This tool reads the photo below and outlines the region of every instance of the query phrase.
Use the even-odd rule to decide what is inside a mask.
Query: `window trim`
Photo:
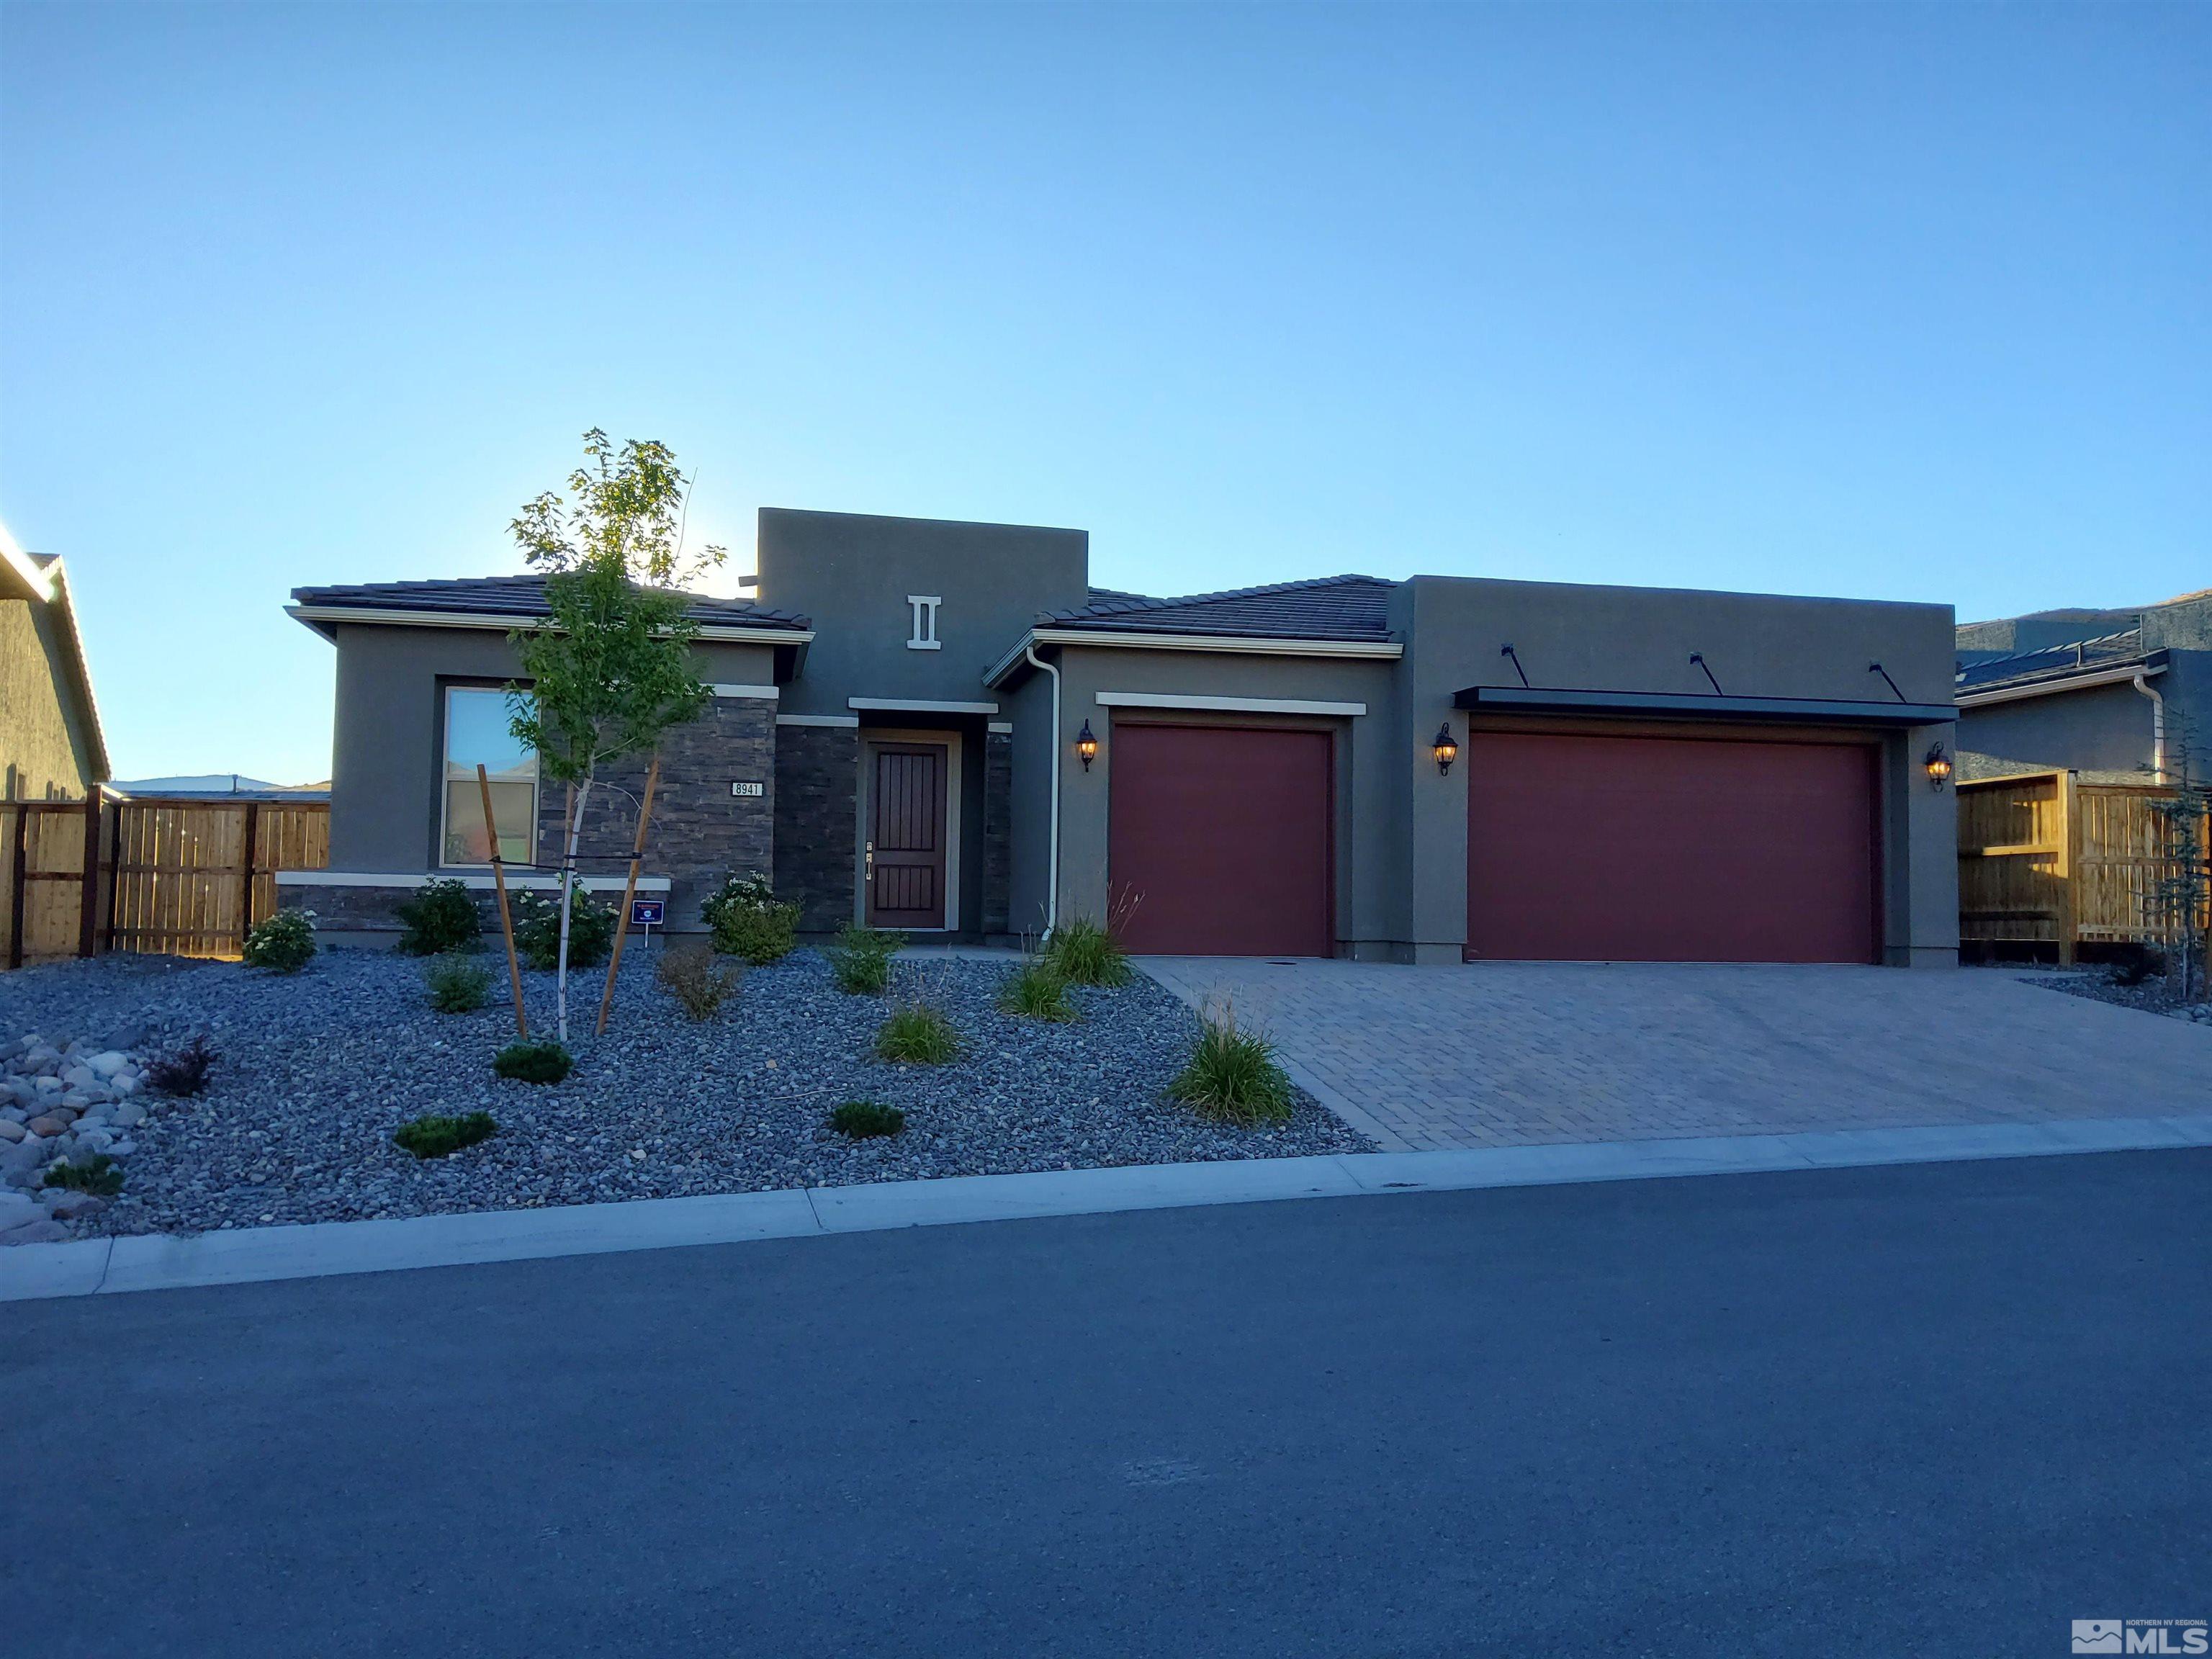
[[[441,870],[490,871],[494,866],[489,860],[448,860],[450,785],[456,781],[450,776],[451,698],[455,692],[487,692],[503,696],[507,682],[455,678],[439,681],[439,715],[435,767],[438,815],[435,867]],[[510,865],[534,866],[539,834],[538,817],[543,806],[541,762],[532,754],[532,771],[529,781],[532,794],[526,857],[521,860],[505,860]]]

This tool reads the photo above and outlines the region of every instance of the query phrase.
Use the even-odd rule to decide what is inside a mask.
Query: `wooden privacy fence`
[[[2081,944],[2138,942],[2172,948],[2182,944],[2188,928],[2172,888],[2181,871],[2174,818],[2157,807],[2176,799],[2176,791],[2155,785],[2082,784],[2069,772],[2051,771],[1960,784],[1957,793],[1962,942],[2055,945],[2061,963],[2071,963]]]
[[[0,852],[7,878],[0,884],[0,931],[6,967],[114,950],[193,957],[237,957],[247,928],[277,908],[276,871],[328,866],[328,802],[221,802],[138,798],[114,799],[96,790],[86,802],[0,803]]]

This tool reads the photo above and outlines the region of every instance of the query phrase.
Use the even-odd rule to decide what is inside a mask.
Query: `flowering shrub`
[[[560,907],[558,900],[529,890],[514,895],[511,906],[515,946],[525,964],[536,970],[553,970],[557,965],[560,949]],[[570,969],[593,967],[605,961],[611,947],[617,920],[614,909],[595,901],[580,887],[574,895],[571,908],[568,959]]]
[[[315,914],[308,909],[282,909],[252,927],[246,935],[242,956],[246,965],[285,974],[297,973],[315,954]]]

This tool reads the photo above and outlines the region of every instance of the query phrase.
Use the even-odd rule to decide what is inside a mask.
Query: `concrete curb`
[[[167,1289],[989,1221],[1274,1200],[2212,1146],[2212,1115],[2014,1125],[1960,1126],[1249,1160],[1003,1175],[365,1221],[231,1230],[190,1237],[149,1235],[0,1249],[0,1302]]]

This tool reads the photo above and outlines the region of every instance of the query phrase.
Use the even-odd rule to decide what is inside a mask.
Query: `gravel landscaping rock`
[[[2212,1028],[2212,1002],[2183,1000],[2177,976],[2151,976],[2132,986],[2121,984],[2112,969],[2102,968],[2025,970],[2012,969],[2027,981],[2062,993],[2168,1016]]]
[[[1075,989],[1083,1019],[1060,1026],[1000,1014],[994,997],[1010,965],[978,960],[897,960],[890,999],[840,994],[812,951],[750,971],[719,1018],[695,1025],[654,981],[649,953],[632,951],[606,1038],[588,1036],[602,976],[571,981],[576,1071],[561,1085],[537,1085],[496,1078],[490,1058],[515,1035],[510,1006],[443,1016],[428,1009],[420,961],[373,951],[329,951],[289,977],[224,964],[118,956],[22,969],[0,979],[0,1034],[88,1032],[97,1040],[25,1045],[8,1119],[58,1115],[67,1068],[88,1074],[84,1115],[41,1146],[100,1146],[127,1164],[124,1192],[70,1223],[74,1235],[214,1229],[967,1175],[1372,1150],[1367,1141],[1302,1094],[1290,1123],[1259,1132],[1218,1127],[1161,1097],[1197,1032],[1194,1015],[1149,979],[1117,990]],[[896,998],[927,997],[948,1013],[964,1045],[960,1059],[943,1066],[878,1063],[870,1053],[877,1027]],[[137,1088],[142,1061],[204,1033],[219,1056],[204,1094],[173,1100]],[[417,1115],[493,1115],[498,1134],[442,1158],[419,1160],[392,1143],[397,1127]],[[826,1127],[832,1109],[857,1099],[903,1109],[904,1133],[853,1142]],[[552,975],[525,974],[532,1035],[551,1030]],[[27,1146],[0,1141],[0,1176]]]

